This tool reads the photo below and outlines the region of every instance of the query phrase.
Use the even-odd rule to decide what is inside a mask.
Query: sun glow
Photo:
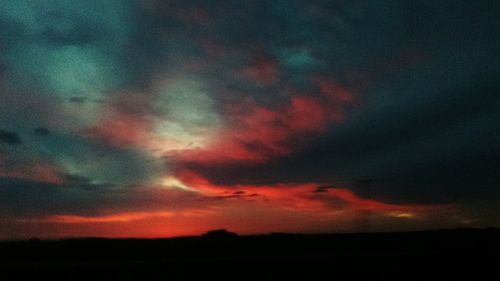
[[[168,176],[162,180],[162,186],[166,187],[167,188],[177,188],[185,190],[191,191],[194,189],[186,185],[181,181],[175,177],[171,176]]]

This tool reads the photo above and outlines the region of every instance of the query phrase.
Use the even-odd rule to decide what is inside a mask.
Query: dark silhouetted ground
[[[35,281],[47,277],[51,280],[101,280],[184,280],[188,279],[207,280],[393,280],[500,280],[500,231],[496,229],[479,230],[463,229],[455,230],[402,233],[305,235],[279,234],[252,236],[239,236],[218,230],[199,237],[188,237],[165,239],[73,239],[57,241],[0,242],[0,280],[20,280],[24,277],[32,277]]]

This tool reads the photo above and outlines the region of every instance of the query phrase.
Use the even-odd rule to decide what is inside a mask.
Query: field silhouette
[[[307,280],[499,280],[500,242],[500,229],[457,229],[451,230],[398,233],[343,234],[276,234],[242,236],[223,230],[211,231],[202,236],[161,239],[106,239],[96,238],[43,241],[39,240],[0,242],[0,267],[2,275],[20,280],[27,277],[58,279],[73,280],[93,280],[97,279],[116,280],[146,280],[150,279],[171,280],[201,279],[248,280],[272,280],[295,279],[301,276]],[[0,278],[7,281],[11,278]]]

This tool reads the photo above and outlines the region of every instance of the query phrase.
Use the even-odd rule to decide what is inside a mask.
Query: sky
[[[199,234],[209,230],[223,228],[242,234],[277,232],[319,233],[323,232],[398,231],[464,227],[500,227],[500,1],[427,0],[417,1],[383,0],[244,0],[86,0],[2,0],[0,4],[0,239],[51,238],[92,236],[105,237],[165,237]]]

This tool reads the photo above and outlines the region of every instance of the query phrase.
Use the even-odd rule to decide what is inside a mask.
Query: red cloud
[[[91,128],[84,130],[84,134],[105,143],[116,147],[133,146],[141,146],[147,138],[151,126],[151,122],[145,112],[148,110],[151,101],[150,97],[143,94],[133,93],[124,93],[114,97],[108,101],[102,118],[99,124]]]
[[[277,63],[273,59],[266,57],[254,59],[250,64],[243,72],[246,77],[255,82],[262,85],[268,85],[277,82],[278,78],[279,71]]]
[[[445,209],[450,207],[445,205],[430,205],[408,204],[388,203],[374,199],[362,198],[349,189],[333,187],[322,189],[322,192],[317,192],[318,188],[322,185],[318,183],[292,183],[288,184],[284,183],[261,185],[257,184],[219,185],[213,183],[192,171],[186,170],[179,170],[175,172],[175,176],[184,183],[204,195],[216,198],[234,199],[248,201],[257,201],[277,207],[288,209],[299,212],[311,212],[320,215],[324,215],[336,211],[366,211],[385,216],[392,216],[410,218],[416,217],[427,214],[432,211]]]
[[[318,78],[317,81],[320,92],[328,98],[331,102],[339,104],[352,103],[354,98],[351,92],[344,88],[324,78]]]
[[[328,113],[327,109],[318,99],[310,97],[302,97],[292,97],[290,106],[287,110],[287,116],[288,126],[294,130],[298,132],[318,132],[323,130],[326,126],[329,121],[327,117]]]
[[[91,136],[99,140],[117,147],[130,146],[139,144],[146,133],[145,130],[146,124],[143,117],[139,116],[121,113],[112,113],[103,119],[99,125],[86,131],[91,135]]]
[[[331,83],[322,82],[325,91],[324,96],[308,96],[301,94],[296,94],[292,96],[288,104],[272,108],[259,105],[253,101],[247,101],[229,104],[224,113],[229,124],[209,146],[199,149],[178,151],[169,155],[174,162],[216,163],[235,162],[239,161],[249,163],[265,162],[274,157],[290,154],[293,150],[311,136],[324,132],[328,126],[341,120],[344,114],[343,110],[337,103],[346,104],[352,102],[352,95],[346,90]]]
[[[1,158],[0,160],[0,177],[14,178],[19,179],[30,180],[38,182],[50,183],[55,184],[63,184],[64,180],[60,173],[60,171],[58,167],[52,164],[43,162],[26,163],[22,166],[16,167],[3,167]]]

